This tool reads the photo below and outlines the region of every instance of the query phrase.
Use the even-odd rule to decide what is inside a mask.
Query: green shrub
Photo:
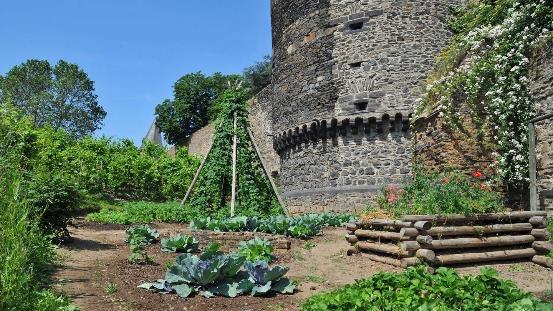
[[[434,173],[419,172],[415,173],[411,181],[402,187],[394,186],[387,186],[376,200],[376,204],[369,206],[369,210],[376,208],[381,209],[396,217],[408,214],[464,214],[497,212],[504,210],[499,195],[484,183],[481,179],[480,173],[475,174],[478,178],[464,175],[456,172]]]
[[[10,311],[29,310],[72,310],[65,298],[60,297],[45,289],[51,267],[55,259],[55,254],[49,236],[44,235],[40,227],[40,221],[26,198],[26,185],[22,180],[27,175],[25,171],[28,152],[23,144],[18,143],[27,138],[28,132],[25,126],[18,128],[5,127],[7,118],[0,118],[0,190],[0,243],[0,310]],[[0,117],[6,117],[1,110]]]
[[[48,173],[37,173],[32,178],[29,184],[29,190],[28,194],[30,203],[33,207],[33,211],[40,220],[40,225],[45,233],[53,235],[56,240],[61,241],[69,238],[69,232],[67,226],[75,212],[76,207],[81,200],[81,195],[76,185],[66,178],[59,175],[52,175]]]
[[[530,294],[522,291],[511,281],[498,279],[498,273],[491,269],[482,269],[481,274],[476,276],[459,276],[453,269],[441,268],[437,269],[436,274],[429,274],[424,266],[408,268],[404,273],[391,273],[385,272],[379,273],[370,278],[346,286],[333,292],[315,295],[302,305],[301,310],[305,311],[346,310],[381,311],[388,310],[392,311],[413,310],[468,310],[551,310],[553,304],[539,301]]]
[[[269,263],[272,261],[272,256],[273,248],[268,240],[257,237],[248,241],[241,241],[239,244],[239,252],[247,261],[252,262],[261,261],[265,261]]]
[[[126,202],[119,205],[112,205],[103,208],[98,212],[89,214],[86,220],[102,223],[132,224],[139,223],[163,222],[172,223],[188,223],[196,216],[195,212],[190,210],[187,206],[181,207],[179,203],[175,202],[156,203],[150,202],[142,202]]]

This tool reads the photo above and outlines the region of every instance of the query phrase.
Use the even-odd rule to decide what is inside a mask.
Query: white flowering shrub
[[[500,180],[517,187],[524,186],[528,181],[528,148],[527,123],[536,113],[528,88],[528,57],[533,47],[539,43],[552,38],[551,33],[553,26],[553,0],[487,0],[485,1],[473,1],[451,23],[452,28],[456,34],[449,47],[444,50],[438,62],[438,66],[426,89],[426,93],[417,109],[417,114],[427,111],[437,111],[451,126],[462,127],[461,102],[470,108],[470,116],[481,132],[492,130],[491,142],[496,145],[496,160],[494,167]]]

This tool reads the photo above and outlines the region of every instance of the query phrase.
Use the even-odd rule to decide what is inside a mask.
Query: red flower
[[[473,177],[477,178],[481,178],[485,175],[480,171],[478,170],[473,173],[472,174]]]

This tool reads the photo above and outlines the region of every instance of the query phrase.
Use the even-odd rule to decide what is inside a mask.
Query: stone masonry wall
[[[329,210],[342,211],[364,208],[376,191],[389,183],[399,183],[410,175],[410,139],[406,132],[415,99],[420,96],[420,86],[431,69],[435,55],[447,42],[450,36],[446,23],[449,8],[464,4],[464,0],[418,1],[408,0],[272,0],[273,33],[273,102],[272,117],[276,151],[280,154],[282,195],[291,213],[300,213],[311,210]],[[399,129],[388,130],[390,122]]]
[[[469,135],[462,133],[456,129],[451,128],[444,122],[443,118],[439,118],[437,113],[433,113],[426,117],[422,117],[414,121],[413,131],[414,143],[414,154],[415,162],[420,166],[431,171],[441,171],[445,169],[453,169],[462,171],[467,174],[471,174],[477,170],[483,172],[486,176],[490,176],[494,173],[490,167],[494,160],[492,153],[496,148],[483,141],[490,141],[490,136],[480,140],[475,134],[475,126],[469,117],[464,118],[463,126]]]
[[[189,153],[198,156],[202,157],[202,158],[206,156],[212,143],[215,130],[214,128],[214,124],[209,124],[204,127],[200,129],[195,132],[185,141],[184,145],[189,149]]]
[[[267,166],[270,173],[274,175],[278,174],[280,167],[280,160],[276,152],[273,147],[273,134],[271,113],[272,105],[272,87],[269,86],[258,93],[249,103],[248,109],[250,126],[254,139]]]
[[[536,51],[531,63],[530,80],[530,85],[531,93],[536,103],[538,111],[537,116],[541,116],[553,112],[553,43],[549,43],[548,45]],[[544,191],[549,191],[553,192],[553,119],[548,119],[536,123],[536,145],[538,197],[541,207],[553,212],[553,198],[544,196]]]

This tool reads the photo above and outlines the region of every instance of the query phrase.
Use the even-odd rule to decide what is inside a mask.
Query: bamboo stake
[[[268,170],[265,162],[254,139],[253,135],[250,129],[251,128],[247,128],[248,132],[250,140],[251,140],[255,150],[262,165],[264,171],[270,182],[272,188],[276,196],[279,203],[282,207],[284,210],[286,214],[288,214],[283,201],[280,196],[278,190],[270,173]]]
[[[203,168],[212,149],[213,145],[213,143],[212,143],[209,148],[207,153],[196,172],[192,181],[186,193],[184,198],[181,201],[180,206],[182,209],[182,207],[189,197],[194,186],[200,173]]]
[[[232,193],[231,199],[230,216],[234,218],[235,211],[236,189],[236,171],[237,149],[237,137],[236,133],[237,125],[237,118],[236,111],[234,112],[233,129],[233,142],[232,165],[232,182],[231,195]]]

